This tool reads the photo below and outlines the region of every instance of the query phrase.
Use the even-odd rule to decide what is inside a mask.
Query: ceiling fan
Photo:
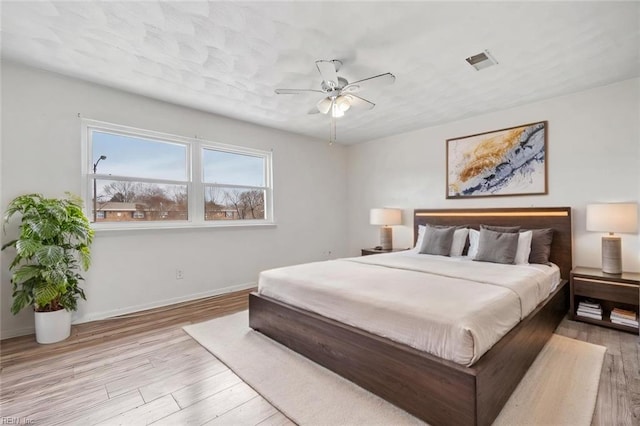
[[[274,93],[292,95],[317,92],[324,95],[309,112],[309,114],[319,113],[330,114],[332,129],[330,143],[335,142],[335,118],[342,117],[347,110],[354,109],[371,110],[375,104],[357,95],[361,90],[392,84],[395,80],[395,76],[390,73],[381,74],[350,83],[344,78],[337,75],[342,65],[342,61],[335,60],[319,60],[315,62],[322,79],[319,89],[276,89]]]

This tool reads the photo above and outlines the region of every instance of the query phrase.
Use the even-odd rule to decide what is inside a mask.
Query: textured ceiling
[[[319,88],[321,79],[313,63],[319,59],[340,59],[344,64],[339,74],[351,82],[389,71],[397,76],[395,84],[358,93],[377,105],[370,111],[349,111],[337,121],[337,139],[341,144],[361,142],[610,83],[640,75],[640,3],[636,2],[353,2],[116,2],[2,1],[2,57],[8,59],[152,97],[259,124],[325,139],[329,136],[329,118],[323,114],[307,115],[307,111],[322,97],[312,95],[275,95],[274,88]],[[486,49],[499,61],[499,65],[477,72],[463,60]]]

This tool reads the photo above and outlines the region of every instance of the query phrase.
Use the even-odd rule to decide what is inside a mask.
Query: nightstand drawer
[[[600,280],[575,277],[573,278],[574,294],[597,299],[603,299],[619,303],[634,304],[638,304],[639,292],[639,288],[637,285],[620,283],[613,283]]]

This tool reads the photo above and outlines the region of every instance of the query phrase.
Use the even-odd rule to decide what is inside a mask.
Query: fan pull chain
[[[335,117],[331,116],[330,127],[330,137],[329,144],[331,147],[336,140],[336,126]]]

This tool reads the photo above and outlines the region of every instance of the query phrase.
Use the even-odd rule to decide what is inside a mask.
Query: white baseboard
[[[257,282],[251,282],[222,288],[215,289],[208,291],[154,302],[146,304],[137,305],[114,310],[100,312],[90,313],[77,318],[73,318],[72,324],[79,324],[92,321],[101,320],[113,317],[170,305],[233,292],[257,287]],[[9,338],[32,334],[36,334],[34,326],[21,328],[5,330],[1,330],[0,335],[0,339],[4,340]]]
[[[26,327],[15,329],[2,330],[0,333],[0,339],[2,340],[31,334],[35,334],[35,326]]]
[[[249,289],[257,286],[257,282],[251,282],[212,290],[164,300],[117,309],[108,311],[90,313],[73,319],[72,324],[79,324],[92,321],[100,320],[122,315],[133,313],[150,309],[162,307],[178,303],[190,301],[213,296]]]

